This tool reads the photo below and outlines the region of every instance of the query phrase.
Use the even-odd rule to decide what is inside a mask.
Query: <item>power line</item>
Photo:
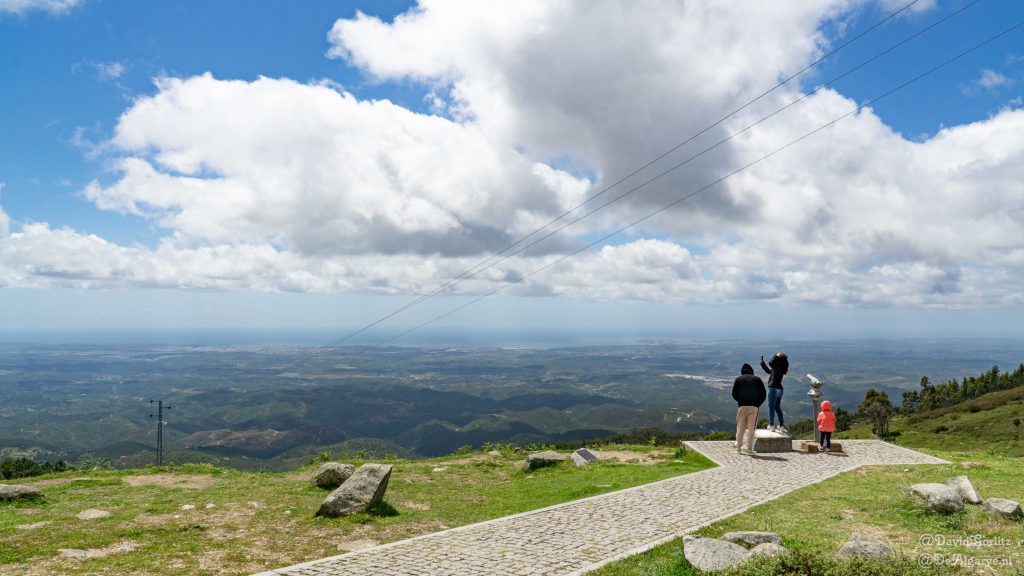
[[[734,115],[750,106],[885,23],[912,7],[921,0],[913,0],[795,73],[782,80],[777,84],[666,151],[615,182],[607,186],[595,194],[485,259],[467,269],[454,278],[437,286],[432,290],[373,322],[325,345],[321,348],[330,348],[346,342],[355,336],[448,289],[475,275],[479,271],[490,267],[508,258],[491,263],[490,261],[511,249],[619,185],[720,124]],[[981,1],[976,0],[922,31],[918,35]]]
[[[656,181],[727,142],[810,97],[841,79],[869,64],[955,16],[981,0],[976,0],[925,28],[882,51],[865,61],[834,78],[769,114],[720,140],[712,145],[615,197],[536,239],[490,264],[487,268],[501,263],[539,243],[595,213]],[[458,284],[465,280],[476,276],[484,268],[465,277],[451,285]]]
[[[1005,35],[1024,25],[1022,21],[987,39],[918,75],[881,95],[867,101],[848,112],[745,165],[678,199],[580,248],[501,286],[487,293],[416,326],[380,342],[379,344],[386,344],[468,307],[513,285],[521,282],[588,249],[689,199],[739,173],[834,125],[844,119],[883,99]]]

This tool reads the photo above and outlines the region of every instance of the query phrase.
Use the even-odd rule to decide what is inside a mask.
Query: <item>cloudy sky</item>
[[[400,332],[497,290],[501,291],[431,325],[452,330],[602,330],[642,337],[669,335],[1024,335],[1024,28],[1014,30],[875,103],[873,99],[1024,20],[1024,8],[1017,0],[921,0],[825,61],[742,109],[736,110],[910,2],[906,0],[736,1],[461,1],[379,2],[0,0],[0,323],[8,333],[44,328],[317,328],[343,335],[458,277],[441,295],[383,322],[369,340]],[[901,47],[844,76],[871,57],[948,17]]]

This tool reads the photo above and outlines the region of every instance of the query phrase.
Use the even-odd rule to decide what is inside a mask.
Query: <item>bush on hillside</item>
[[[62,459],[54,463],[47,462],[39,463],[24,457],[17,458],[5,457],[0,462],[0,479],[8,480],[12,479],[32,477],[52,473],[65,471],[75,469]]]

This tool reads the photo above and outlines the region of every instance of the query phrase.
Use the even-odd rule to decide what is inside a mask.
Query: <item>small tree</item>
[[[883,437],[887,436],[889,432],[888,427],[889,420],[896,411],[886,392],[876,390],[872,388],[867,391],[863,402],[858,407],[858,414],[865,416],[870,419],[873,424],[873,431],[876,436]]]
[[[852,424],[853,416],[849,411],[841,407],[836,407],[834,411],[836,420],[835,424],[837,433],[838,432],[849,430]]]

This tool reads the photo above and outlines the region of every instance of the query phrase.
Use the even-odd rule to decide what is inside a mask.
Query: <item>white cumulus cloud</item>
[[[137,286],[313,292],[422,293],[451,278],[606,187],[817,58],[834,40],[821,34],[826,23],[847,21],[863,3],[840,0],[813,2],[496,2],[425,0],[390,23],[364,13],[334,23],[329,55],[359,68],[374,81],[412,83],[424,88],[433,114],[417,113],[385,100],[365,100],[330,83],[268,78],[245,81],[202,76],[158,79],[152,94],[133,100],[104,146],[114,171],[81,191],[98,208],[148,220],[164,234],[156,248],[122,246],[72,230],[35,222],[0,239],[5,281],[14,286]],[[756,301],[863,306],[1020,306],[1024,299],[1024,111],[1008,109],[973,124],[948,127],[925,141],[908,141],[869,108],[645,222],[606,245],[556,264],[565,255],[856,108],[856,102],[833,90],[825,90],[532,249],[516,254],[451,290],[476,295],[515,281],[513,293],[598,299],[724,303]],[[786,86],[600,198],[603,202],[802,95],[798,86]]]
[[[21,14],[33,10],[41,10],[53,13],[64,13],[69,11],[76,6],[81,4],[82,0],[0,0],[0,13],[6,12],[8,13]]]

